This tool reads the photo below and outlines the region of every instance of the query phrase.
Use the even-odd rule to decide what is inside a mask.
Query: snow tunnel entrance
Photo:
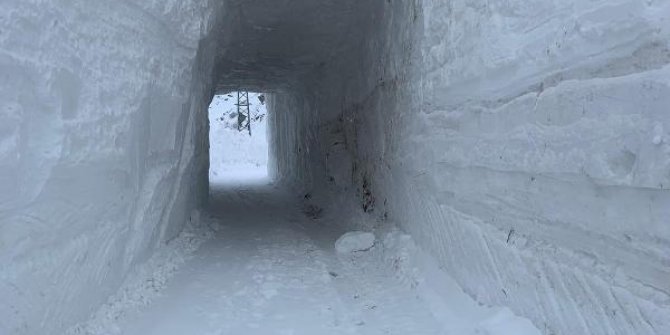
[[[233,183],[247,183],[268,180],[268,167],[267,109],[265,103],[265,94],[256,92],[236,91],[214,96],[210,104],[208,113],[210,126],[209,137],[210,146],[209,151],[210,156],[209,179],[210,185]]]

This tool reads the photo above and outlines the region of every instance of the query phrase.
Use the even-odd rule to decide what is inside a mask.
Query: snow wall
[[[207,109],[213,90],[214,43],[208,35],[219,12],[219,1],[52,1],[10,0],[0,4],[0,334],[62,334],[67,327],[84,320],[114,293],[131,269],[148,258],[156,247],[175,236],[207,195]]]
[[[273,98],[276,174],[298,181],[307,190],[331,189],[334,198],[352,197],[381,224],[398,224],[436,258],[470,296],[487,305],[505,305],[531,320],[546,334],[670,334],[670,109],[670,2],[662,1],[619,0],[615,1],[513,1],[426,0],[422,1],[384,1],[369,7],[366,21],[357,27],[364,40],[351,39],[358,47],[330,61],[304,79],[304,90]]]

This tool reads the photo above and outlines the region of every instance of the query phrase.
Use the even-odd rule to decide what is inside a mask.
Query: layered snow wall
[[[0,5],[2,124],[0,128],[1,250],[0,313],[5,314],[0,330],[27,334],[56,333],[84,317],[113,293],[129,270],[151,254],[152,248],[176,234],[206,190],[207,156],[206,109],[213,93],[240,89],[269,92],[270,172],[279,182],[328,194],[331,203],[351,198],[380,225],[400,225],[472,296],[483,304],[508,306],[520,315],[528,317],[546,334],[665,334],[670,332],[670,172],[670,8],[667,1],[617,0],[457,1],[288,1],[279,6],[272,0],[230,2],[167,1],[77,2],[65,5],[13,0]]]
[[[368,14],[373,25],[354,62],[348,59],[313,77],[306,103],[294,98],[291,109],[305,115],[297,120],[310,120],[317,114],[306,159],[328,187],[357,197],[360,207],[383,221],[396,222],[433,255],[470,295],[485,304],[510,306],[516,313],[530,318],[545,334],[665,334],[670,332],[670,122],[670,4],[665,1],[456,1],[388,1]]]
[[[155,247],[175,236],[207,194],[207,108],[213,88],[213,52],[205,52],[212,42],[207,39],[220,5],[214,1],[35,1],[15,0],[0,3],[0,334],[62,334],[67,327],[84,320],[113,294],[132,268],[149,257]]]

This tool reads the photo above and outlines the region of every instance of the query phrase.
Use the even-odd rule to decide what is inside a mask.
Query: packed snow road
[[[305,217],[297,206],[266,190],[238,190],[234,192],[217,192],[213,197],[210,214],[217,219],[212,227],[216,232],[215,237],[201,246],[192,259],[181,268],[159,298],[120,328],[124,334],[382,334],[438,334],[438,325],[428,310],[408,291],[400,290],[399,284],[391,285],[392,280],[373,267],[343,266],[334,253],[333,246],[338,233],[332,230],[315,233],[325,228],[323,224]]]
[[[141,335],[154,334],[167,335],[284,334],[535,334],[529,322],[515,317],[504,310],[482,309],[454,287],[446,287],[453,300],[450,308],[425,298],[433,293],[417,288],[427,282],[416,275],[416,264],[409,264],[409,253],[402,253],[402,233],[388,233],[384,243],[377,242],[368,250],[349,253],[335,252],[335,241],[344,233],[328,216],[315,220],[306,215],[295,197],[270,186],[213,190],[208,212],[203,219],[214,232],[212,237],[201,245],[181,266],[154,298],[139,298],[146,303],[129,309],[122,305],[113,313],[106,312],[106,322],[93,320],[76,333]],[[146,293],[127,292],[123,295],[142,296]],[[396,248],[383,251],[380,244]],[[157,280],[149,277],[144,282]]]

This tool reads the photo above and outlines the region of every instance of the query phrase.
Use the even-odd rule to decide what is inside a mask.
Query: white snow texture
[[[350,230],[375,232],[397,227],[417,244],[416,251],[436,259],[431,269],[443,269],[474,302],[493,308],[501,319],[527,318],[544,334],[670,335],[670,0],[404,0],[400,1],[318,0],[200,0],[5,0],[0,3],[0,334],[59,334],[87,320],[131,284],[150,259],[179,237],[194,210],[201,208],[208,198],[209,136],[208,106],[214,95],[243,89],[267,93],[268,174],[277,185],[287,186],[313,202],[310,212],[340,215],[336,221]],[[475,331],[486,334],[486,324]]]
[[[114,293],[136,265],[145,262],[156,248],[179,234],[190,214],[207,196],[207,107],[211,99],[213,55],[208,59],[199,52],[204,37],[214,22],[212,13],[219,1],[35,1],[0,1],[0,334],[62,334],[67,327],[84,320]]]
[[[374,246],[375,240],[375,235],[369,232],[353,231],[352,232],[348,232],[341,236],[335,243],[335,248],[337,252],[342,253],[350,253],[370,250]]]

